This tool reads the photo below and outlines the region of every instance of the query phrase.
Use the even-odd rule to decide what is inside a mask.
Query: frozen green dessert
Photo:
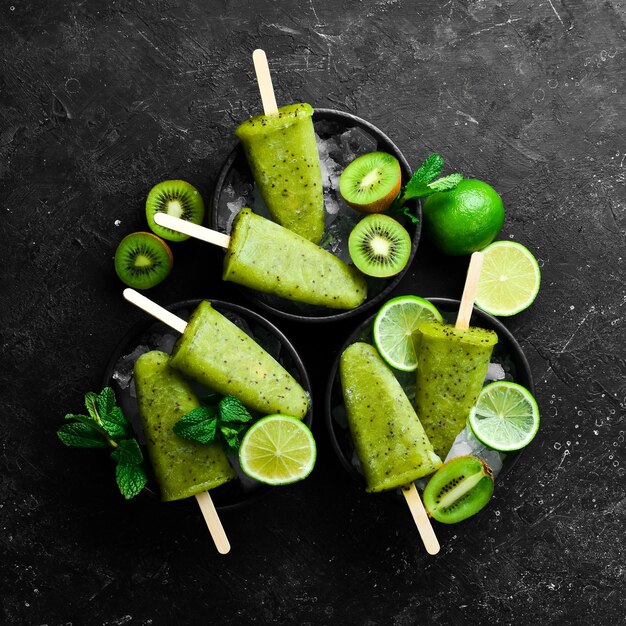
[[[272,216],[278,223],[316,244],[320,242],[324,231],[324,204],[320,165],[312,118],[313,108],[305,102],[281,107],[275,115],[260,114],[245,121],[236,128],[235,133],[242,143],[247,160],[262,197]]]
[[[441,460],[436,454],[407,396],[391,370],[383,361],[372,345],[358,342],[348,346],[340,358],[340,375],[350,431],[366,482],[366,491],[377,492],[404,486],[417,479],[432,473],[441,466]]]
[[[241,329],[212,307],[208,301],[202,301],[192,315],[183,334],[175,344],[170,359],[171,366],[193,379],[224,395],[233,395],[249,408],[256,410],[265,415],[279,413],[302,419],[308,410],[309,397],[299,383],[270,355]]]
[[[151,351],[140,356],[134,367],[134,380],[139,411],[149,457],[160,487],[162,501],[170,501],[186,498],[219,486],[233,479],[236,475],[221,447],[217,444],[204,445],[178,437],[172,430],[175,423],[187,413],[200,405],[189,385],[178,372],[170,367],[168,354],[158,351]]]
[[[456,437],[465,426],[469,414],[476,402],[483,384],[494,346],[498,340],[496,332],[474,327],[463,330],[451,325],[429,320],[419,326],[420,339],[417,356],[416,395],[415,401],[417,413],[436,452],[441,458],[445,458]]]
[[[244,208],[236,216],[232,227],[229,246],[224,261],[223,279],[237,283],[257,290],[300,302],[340,309],[351,309],[360,305],[366,298],[367,286],[365,279],[356,268],[348,265],[330,253],[298,235],[254,213],[248,208]]]

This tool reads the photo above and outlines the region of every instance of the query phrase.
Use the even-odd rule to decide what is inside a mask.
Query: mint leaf
[[[227,445],[227,452],[232,453],[237,452],[240,446],[240,438],[239,436],[241,432],[245,427],[242,425],[238,425],[239,427],[234,428],[223,426],[220,427],[220,431],[223,436],[225,441]]]
[[[95,399],[95,406],[101,419],[103,419],[111,413],[116,406],[116,398],[113,389],[109,387],[105,387]]]
[[[454,173],[438,179],[428,184],[428,188],[430,189],[432,193],[436,192],[440,192],[447,191],[454,189],[463,179],[462,175],[458,173]]]
[[[115,471],[117,483],[121,494],[128,500],[139,494],[146,484],[148,480],[146,472],[142,465],[133,464],[118,462]]]
[[[438,153],[431,153],[425,160],[418,170],[416,171],[411,180],[416,179],[417,182],[428,184],[441,174],[445,161]]]
[[[142,464],[143,456],[140,448],[136,440],[134,439],[129,439],[120,441],[116,449],[111,453],[111,457],[118,463],[136,465]]]
[[[219,403],[219,417],[221,421],[229,423],[242,423],[244,424],[250,421],[252,417],[246,408],[238,399],[233,396],[227,395]]]
[[[217,430],[217,421],[216,408],[203,406],[194,409],[185,415],[173,425],[173,432],[184,439],[193,440],[205,444],[214,441]]]
[[[80,422],[70,424],[65,424],[60,427],[57,432],[58,437],[66,446],[88,448],[105,448],[110,446],[101,433],[89,424]],[[83,417],[88,420],[87,416],[76,416]],[[69,414],[66,419],[70,417]]]
[[[430,189],[428,185],[424,183],[416,183],[410,189],[408,184],[404,192],[401,197],[400,202],[402,204],[411,199],[420,198],[428,195],[431,193]]]
[[[98,396],[93,392],[87,392],[85,395],[85,405],[90,416],[93,421],[98,424],[100,423],[100,417],[98,411],[96,402]]]
[[[418,219],[410,211],[403,207],[408,200],[427,197],[435,193],[454,189],[463,178],[461,174],[456,173],[434,180],[441,172],[444,165],[444,160],[438,153],[433,153],[428,156],[424,162],[412,176],[408,183],[401,191],[400,195],[392,204],[389,210],[390,215],[401,213],[410,219],[413,223],[417,223]]]
[[[143,465],[143,455],[137,442],[131,435],[131,427],[122,411],[117,405],[114,390],[106,386],[99,394],[89,392],[85,394],[85,405],[89,415],[65,414],[65,420],[76,420],[75,422],[61,426],[57,432],[58,437],[65,445],[88,448],[115,448],[110,455],[116,463],[116,478],[120,491],[126,499],[132,498],[143,489],[148,479]]]
[[[105,415],[101,415],[101,420],[102,426],[109,436],[115,440],[130,436],[130,426],[122,411],[119,407],[115,406]]]
[[[143,457],[141,450],[135,438],[120,441],[117,448],[111,453],[111,457],[116,463],[116,481],[120,491],[126,499],[130,499],[138,494],[147,483],[147,475],[142,465]]]

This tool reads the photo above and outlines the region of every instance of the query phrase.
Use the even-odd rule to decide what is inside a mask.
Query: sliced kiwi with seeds
[[[405,228],[394,219],[386,215],[378,214],[373,214],[365,217],[357,223],[349,235],[348,246],[350,256],[355,266],[365,274],[374,277],[384,278],[398,274],[406,265],[411,255],[411,237]]]
[[[154,218],[155,213],[160,212],[197,224],[201,223],[204,217],[205,211],[203,199],[197,189],[188,182],[180,180],[167,180],[159,183],[150,190],[146,202],[146,215],[149,227],[157,235],[170,241],[177,242],[187,240],[189,236],[159,225],[155,223]]]
[[[148,289],[162,282],[170,273],[173,262],[173,257],[170,249],[166,242],[152,233],[142,232],[135,232],[124,237],[117,247],[114,260],[115,270],[119,277],[126,285],[138,289]]]
[[[339,180],[339,191],[344,201],[351,207],[363,213],[379,213],[383,211],[393,202],[400,192],[402,171],[399,162],[393,155],[383,152],[371,152],[363,155],[352,161],[343,171]]]
[[[490,467],[478,457],[468,455],[454,458],[444,463],[430,479],[423,493],[423,503],[429,515],[440,522],[448,524],[456,523],[464,520],[479,512],[488,502],[493,494],[494,486],[493,473]]]

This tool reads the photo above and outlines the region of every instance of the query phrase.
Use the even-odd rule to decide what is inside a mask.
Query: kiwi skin
[[[392,155],[382,152],[373,152],[362,155],[350,163],[341,174],[339,184],[341,197],[347,205],[360,212],[368,214],[373,213],[380,213],[387,209],[397,197],[401,188],[402,173],[399,161]],[[393,181],[391,188],[381,195],[376,196],[376,190],[371,190],[366,198],[360,198],[355,188],[365,175],[372,174],[376,171]]]
[[[472,455],[467,455],[454,458],[444,463],[430,479],[423,492],[423,502],[429,516],[442,523],[451,524],[462,521],[479,512],[490,501],[494,488],[493,470],[482,460]]]
[[[181,180],[166,180],[155,185],[148,194],[145,207],[148,224],[152,232],[163,239],[175,242],[187,240],[190,236],[159,225],[153,220],[156,212],[164,212],[195,224],[201,224],[205,213],[204,202],[198,190],[188,182]]]
[[[171,250],[165,241],[151,233],[139,231],[125,236],[118,245],[115,253],[114,264],[117,275],[128,286],[137,289],[148,289],[160,283],[170,274],[173,264],[173,256]],[[139,253],[143,254],[144,258],[150,261],[151,265],[138,268],[134,265],[135,258]]]
[[[396,220],[386,215],[380,214],[372,214],[364,217],[354,228],[350,234],[348,242],[349,253],[355,266],[366,275],[378,278],[386,278],[397,274],[404,269],[410,257],[412,244],[408,231]],[[375,244],[387,242],[388,249],[386,254],[373,248]]]

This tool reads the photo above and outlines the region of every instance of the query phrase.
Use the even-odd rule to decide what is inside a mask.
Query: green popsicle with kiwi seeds
[[[299,302],[337,309],[352,309],[363,303],[367,294],[367,284],[363,276],[353,267],[301,236],[273,222],[255,214],[249,208],[243,208],[234,219],[228,249],[224,260],[223,279],[261,291]]]
[[[276,222],[316,244],[320,242],[324,231],[324,202],[320,164],[312,118],[313,108],[304,102],[280,107],[274,115],[261,114],[248,119],[236,128],[235,133],[241,142],[251,171],[268,210]]]
[[[301,419],[307,414],[309,399],[304,389],[276,360],[240,328],[211,306],[208,301],[202,301],[194,311],[182,335],[174,346],[170,359],[171,366],[182,373],[224,395],[233,395],[247,407],[266,415],[276,413],[288,415]]]
[[[219,486],[233,479],[236,475],[220,445],[216,443],[204,445],[181,438],[172,431],[174,424],[186,414],[201,405],[182,375],[170,366],[168,354],[158,351],[151,351],[139,357],[134,367],[134,377],[138,406],[148,452],[155,475],[160,487],[162,500],[169,501],[186,498]]]
[[[436,321],[426,321],[418,326],[420,338],[417,356],[416,389],[415,405],[418,416],[437,454],[444,460],[456,437],[462,430],[482,388],[493,349],[498,340],[497,334],[493,331],[475,327],[463,329]]]
[[[357,342],[345,349],[340,360],[340,376],[350,431],[366,482],[367,492],[377,492],[404,486],[435,471],[441,464],[407,396],[390,368],[385,364],[375,348],[369,344]]]

